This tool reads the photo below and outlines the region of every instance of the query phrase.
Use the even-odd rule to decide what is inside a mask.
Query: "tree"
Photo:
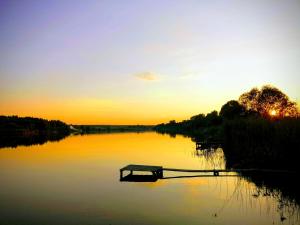
[[[246,111],[244,107],[239,102],[235,100],[230,100],[232,101],[229,101],[225,104],[222,107],[220,112],[220,116],[225,119],[233,119],[237,117],[241,116],[246,113],[244,112]]]
[[[289,97],[277,88],[269,85],[264,85],[260,90],[256,88],[251,89],[250,91],[243,94],[239,97],[239,102],[245,109],[249,111],[256,112],[265,117],[276,117],[280,118],[285,117],[297,117],[299,114],[296,103],[289,100]]]
[[[200,120],[201,121],[205,119],[205,115],[203,114],[197,114],[199,115],[192,116],[190,119],[190,120],[195,121],[199,121]]]
[[[169,123],[171,125],[175,125],[176,123],[176,121],[174,120],[170,120]]]
[[[205,118],[206,122],[206,125],[209,126],[213,126],[220,125],[222,123],[222,119],[223,118],[219,117],[218,112],[214,110],[214,111],[211,112],[207,114]]]
[[[204,127],[206,125],[206,121],[205,117],[207,117],[203,114],[199,114],[194,116],[193,115],[190,119],[190,122],[193,127]]]

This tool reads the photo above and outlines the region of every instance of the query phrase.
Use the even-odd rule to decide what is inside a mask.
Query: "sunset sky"
[[[12,115],[40,117],[50,119],[59,119],[71,124],[155,124],[173,119],[179,120],[186,119],[198,113],[207,113],[215,109],[219,110],[223,104],[256,86],[271,84],[282,90],[294,101],[300,102],[300,1],[265,1],[261,0],[243,1],[188,1],[174,0],[166,1],[142,0],[116,1],[26,0],[22,1],[0,0],[0,115]]]

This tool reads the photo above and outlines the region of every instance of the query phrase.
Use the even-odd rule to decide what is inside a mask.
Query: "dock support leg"
[[[120,180],[124,179],[123,178],[123,170],[120,170]]]
[[[163,170],[159,170],[157,171],[152,171],[153,176],[159,179],[162,178],[163,178]]]
[[[159,178],[163,178],[163,170],[160,170],[159,174]]]

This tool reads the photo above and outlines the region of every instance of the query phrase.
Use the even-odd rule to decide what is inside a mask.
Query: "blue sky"
[[[71,123],[144,123],[151,124],[175,119],[180,120],[199,113],[206,113],[214,109],[218,110],[226,101],[237,98],[242,93],[255,86],[266,84],[272,84],[280,88],[295,101],[300,101],[299,83],[300,35],[300,1],[89,1],[8,1],[0,0],[0,86],[1,90],[0,103],[0,114],[32,115],[41,117],[61,119]]]

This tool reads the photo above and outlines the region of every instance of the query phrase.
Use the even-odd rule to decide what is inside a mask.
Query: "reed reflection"
[[[159,179],[155,182],[119,182],[119,169],[131,163],[149,165],[159,165],[165,168],[179,168],[202,169],[226,168],[225,159],[221,149],[200,151],[195,149],[195,143],[188,138],[178,135],[174,138],[152,132],[146,133],[119,133],[70,136],[58,142],[49,142],[42,145],[19,146],[13,151],[0,151],[0,215],[3,223],[14,224],[54,224],[46,221],[53,221],[57,224],[174,224],[199,224],[199,220],[220,225],[231,223],[241,224],[245,221],[260,225],[282,223],[297,224],[299,216],[299,205],[292,195],[288,199],[282,190],[270,192],[270,186],[262,179],[262,186],[247,178],[245,174],[233,174],[229,176],[202,176],[187,177],[191,173],[181,173],[169,171],[164,171],[163,177],[168,179]],[[26,207],[26,214],[22,213]]]

